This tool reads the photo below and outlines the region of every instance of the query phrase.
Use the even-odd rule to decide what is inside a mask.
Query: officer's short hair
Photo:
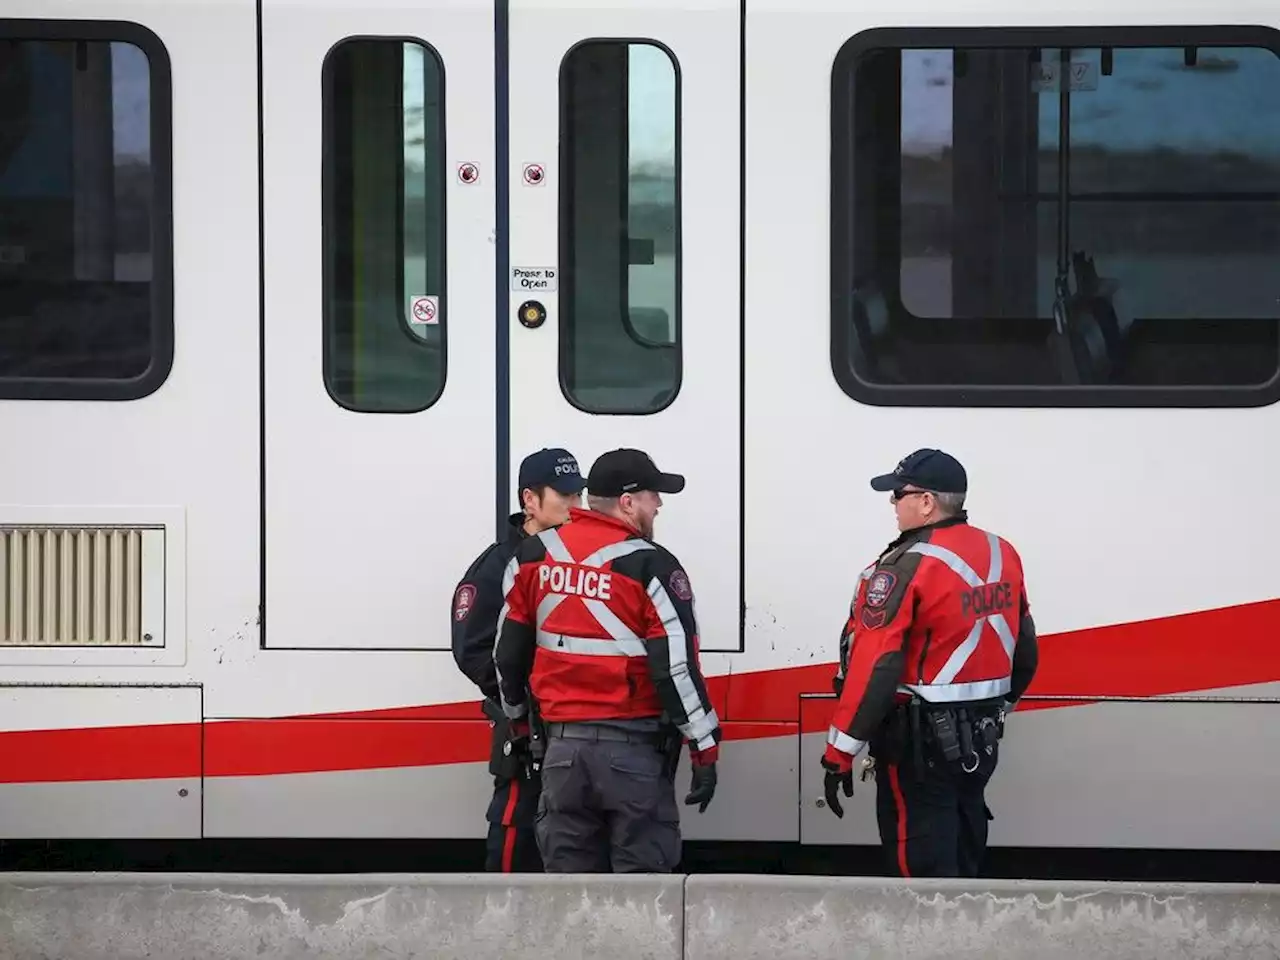
[[[588,507],[595,512],[606,513],[610,513],[614,511],[618,505],[619,498],[598,495],[588,493],[587,498]]]
[[[963,510],[966,498],[966,493],[928,491],[933,495],[941,510],[948,516],[956,515]]]

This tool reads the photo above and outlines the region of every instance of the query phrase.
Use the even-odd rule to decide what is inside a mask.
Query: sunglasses
[[[917,490],[894,490],[891,496],[892,501],[896,503],[908,496],[927,493],[929,491]]]

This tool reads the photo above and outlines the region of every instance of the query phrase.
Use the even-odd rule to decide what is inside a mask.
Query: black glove
[[[717,775],[715,763],[705,765],[693,764],[691,790],[683,802],[687,805],[700,804],[699,813],[705,812],[713,797],[717,783]]]
[[[832,687],[833,691],[837,697],[841,696],[844,685],[844,678],[838,674],[832,677]]]
[[[838,766],[824,757],[821,762],[826,772],[824,776],[824,791],[827,804],[834,814],[839,818],[843,818],[843,809],[838,797],[838,786],[843,785],[845,797],[853,797],[853,774],[852,769],[844,772],[840,771]]]

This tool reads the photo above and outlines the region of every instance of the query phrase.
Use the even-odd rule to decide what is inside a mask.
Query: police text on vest
[[[589,569],[573,568],[543,563],[539,567],[539,586],[555,593],[571,595],[609,601],[611,589],[611,574]]]

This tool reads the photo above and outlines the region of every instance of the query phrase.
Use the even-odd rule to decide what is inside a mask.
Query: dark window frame
[[[1073,27],[875,28],[854,34],[838,49],[831,71],[830,246],[830,364],[835,380],[846,395],[857,402],[873,406],[1081,408],[1253,408],[1280,402],[1280,354],[1277,358],[1277,372],[1266,384],[1240,387],[1218,386],[1050,385],[891,385],[864,381],[853,369],[854,346],[850,333],[853,270],[851,237],[855,221],[853,178],[844,174],[854,168],[853,78],[860,58],[872,50],[1061,48],[1134,47],[1236,47],[1268,49],[1280,59],[1280,30],[1264,26]]]
[[[326,50],[321,66],[321,236],[322,290],[321,330],[322,350],[320,377],[326,393],[337,406],[351,413],[373,416],[411,416],[432,409],[443,397],[449,381],[449,340],[448,277],[449,273],[447,71],[444,59],[434,45],[419,36],[395,34],[355,34],[341,37]],[[422,48],[426,56],[434,59],[439,71],[439,106],[437,128],[440,152],[440,174],[434,198],[438,204],[441,241],[440,286],[438,298],[440,341],[440,377],[437,389],[424,405],[410,409],[380,410],[352,406],[334,393],[328,375],[332,346],[329,334],[332,325],[331,294],[334,281],[328,249],[328,239],[335,226],[334,206],[335,202],[332,138],[334,134],[334,75],[330,68],[332,55],[348,43],[371,42],[411,44]],[[408,329],[402,307],[397,316],[402,333],[411,349],[426,349],[427,344]],[[404,226],[401,221],[399,238],[402,279]],[[399,186],[401,217],[403,213],[404,175],[402,170]]]
[[[576,409],[591,416],[652,416],[669,408],[682,392],[684,367],[683,310],[683,197],[682,72],[680,60],[668,45],[652,37],[614,36],[594,36],[577,41],[565,51],[558,69],[558,159],[560,170],[557,203],[558,262],[557,377],[562,397]],[[674,343],[656,344],[646,340],[635,330],[628,314],[624,313],[620,319],[623,330],[636,344],[649,350],[675,350],[675,377],[670,396],[658,407],[643,410],[620,407],[587,407],[570,389],[566,372],[572,361],[574,334],[572,330],[574,278],[573,251],[575,235],[573,227],[574,203],[572,186],[574,174],[572,132],[566,129],[570,121],[571,89],[567,67],[573,54],[583,47],[598,44],[618,44],[651,46],[663,52],[672,66],[674,83],[674,111],[673,164],[675,227],[674,246],[674,290],[675,294]],[[625,191],[620,201],[625,205],[627,198]]]
[[[136,22],[111,20],[37,20],[0,18],[0,40],[125,43],[137,47],[148,60],[150,133],[151,223],[150,335],[151,359],[143,374],[127,379],[50,377],[46,378],[0,376],[0,399],[36,400],[123,401],[143,399],[158,390],[167,380],[173,367],[175,336],[173,212],[173,140],[171,63],[166,46],[155,32]]]

